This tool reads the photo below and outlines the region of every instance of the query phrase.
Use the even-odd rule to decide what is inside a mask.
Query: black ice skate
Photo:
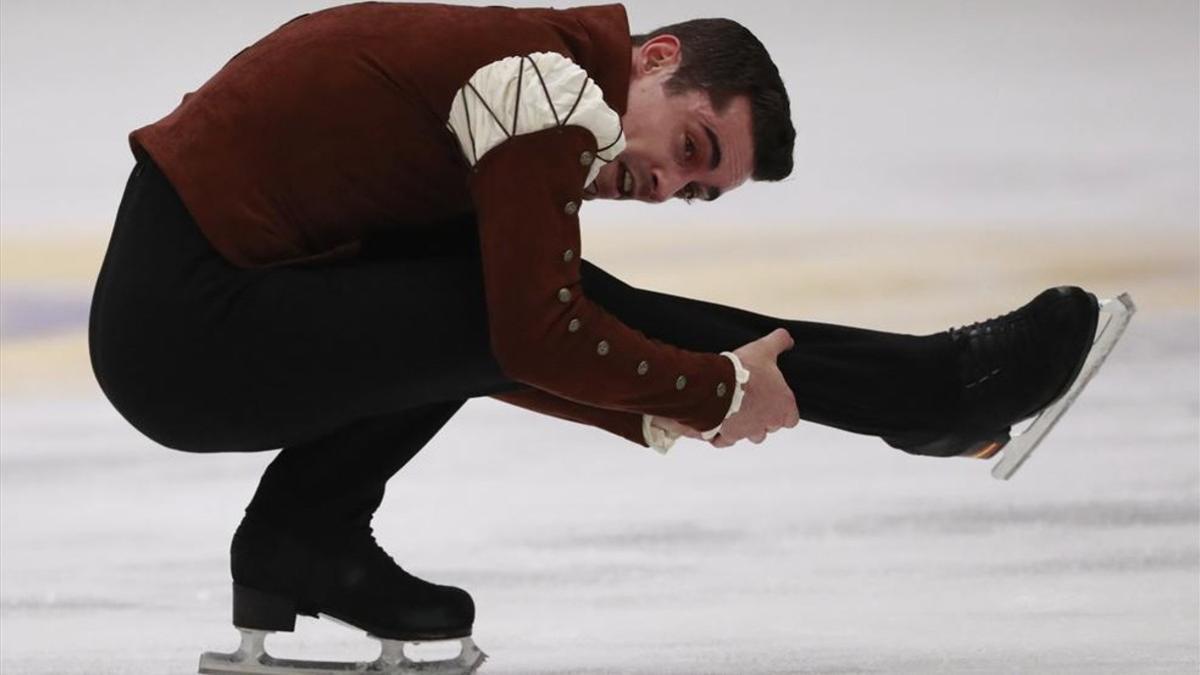
[[[1007,480],[1017,471],[1076,398],[1107,357],[1121,336],[1136,309],[1128,293],[1098,303],[1096,297],[1080,288],[1063,286],[1044,291],[1026,305],[1003,316],[948,331],[957,351],[963,385],[963,415],[952,432],[942,434],[890,436],[883,439],[889,444],[915,454],[990,458],[1003,453],[991,472],[995,478]],[[1037,415],[1022,432],[1012,433],[1012,426]]]
[[[233,623],[241,633],[241,646],[233,653],[204,653],[200,660],[199,673],[234,675],[328,674],[362,672],[401,675],[412,673],[455,675],[475,672],[486,657],[470,638],[474,615],[474,602],[463,589],[428,583],[404,571],[379,547],[366,525],[318,539],[296,536],[283,530],[246,518],[235,534],[230,554],[233,577]],[[273,631],[293,631],[297,614],[322,616],[364,631],[382,642],[380,658],[368,663],[302,661],[276,658],[265,652],[264,638]],[[406,644],[450,640],[459,642],[458,656],[441,660],[416,660],[405,653]]]

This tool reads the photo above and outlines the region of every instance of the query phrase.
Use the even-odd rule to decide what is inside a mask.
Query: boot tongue
[[[958,347],[960,368],[964,388],[972,390],[1018,363],[1031,364],[1029,357],[1036,354],[1036,338],[1031,333],[1033,327],[1018,310],[988,320],[949,330],[949,334],[954,344]]]
[[[338,536],[326,540],[323,545],[335,547],[334,553],[343,557],[359,561],[377,569],[386,569],[407,579],[412,578],[378,542],[374,535],[373,528],[367,523],[354,523],[343,528]]]

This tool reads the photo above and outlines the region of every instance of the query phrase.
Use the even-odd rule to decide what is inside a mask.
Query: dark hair
[[[752,175],[755,181],[779,181],[792,172],[795,131],[791,121],[789,100],[778,70],[761,42],[745,27],[729,19],[711,18],[691,20],[659,28],[649,33],[631,36],[633,45],[638,46],[659,35],[668,34],[678,38],[681,46],[681,59],[677,70],[664,85],[669,94],[677,94],[697,89],[707,92],[716,111],[722,113],[734,96],[747,95],[751,106],[755,166]]]

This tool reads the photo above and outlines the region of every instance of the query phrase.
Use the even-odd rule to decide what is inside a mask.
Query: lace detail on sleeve
[[[507,57],[484,66],[475,72],[457,93],[450,111],[447,126],[454,133],[469,164],[473,166],[491,149],[511,137],[569,124],[586,127],[596,137],[598,149],[584,183],[584,188],[593,181],[603,165],[613,159],[624,149],[625,143],[620,116],[605,103],[602,90],[580,66],[561,54],[550,52],[538,52],[526,55]]]

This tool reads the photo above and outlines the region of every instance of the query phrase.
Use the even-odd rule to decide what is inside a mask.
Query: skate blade
[[[991,472],[994,478],[1001,480],[1009,480],[1028,458],[1065,412],[1069,409],[1086,385],[1099,369],[1122,335],[1137,308],[1128,293],[1123,293],[1115,298],[1100,302],[1100,320],[1104,322],[1097,335],[1076,379],[1064,394],[1041,412],[1027,428],[1002,447],[1001,457],[994,465]]]
[[[344,662],[283,659],[274,657],[266,652],[264,642],[269,631],[238,628],[242,640],[238,650],[232,653],[205,652],[201,655],[198,672],[203,675],[342,675],[348,673],[370,673],[385,675],[465,675],[476,672],[488,656],[478,648],[471,637],[459,638],[460,652],[458,656],[450,659],[431,661],[410,659],[404,652],[405,641],[381,639],[381,656],[372,662]],[[415,641],[407,644],[419,644]]]

